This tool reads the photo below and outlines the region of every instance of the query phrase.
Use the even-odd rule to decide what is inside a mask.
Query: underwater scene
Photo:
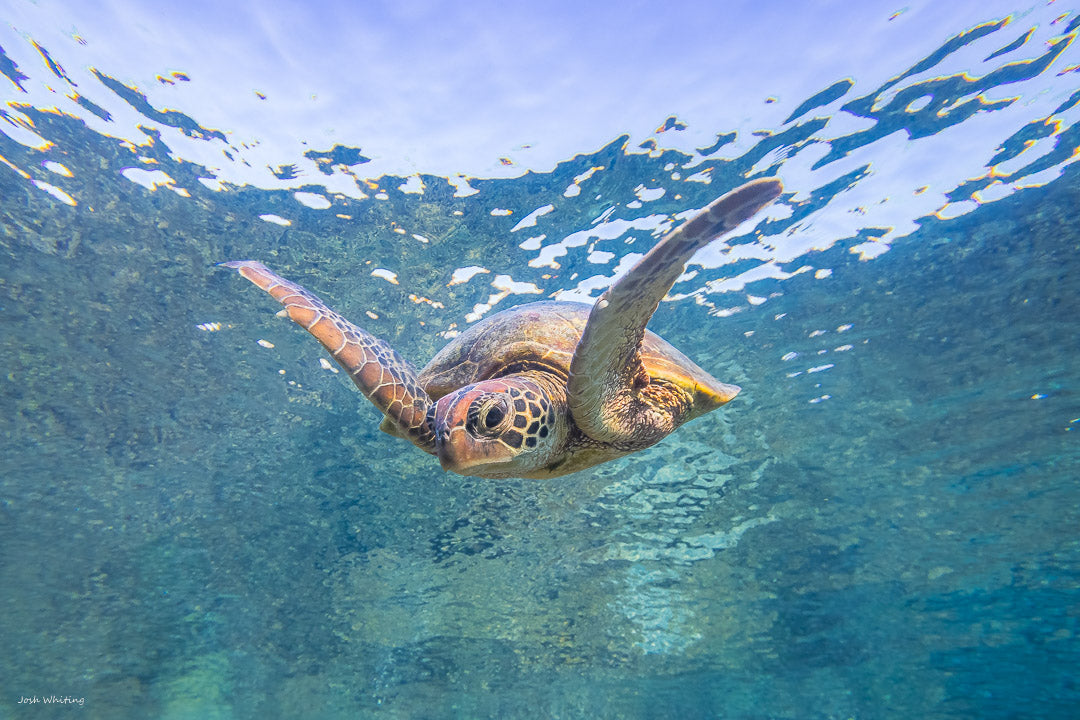
[[[154,4],[0,1],[0,718],[1080,718],[1080,31],[1080,5],[1066,0],[894,3],[443,3],[439,2]],[[742,392],[645,449],[559,477],[486,479],[444,471],[438,457],[379,429],[382,417],[317,341],[278,313],[283,308],[221,263],[251,259],[303,286],[419,368],[501,311],[535,301],[594,303],[665,235],[732,188],[774,176],[784,183],[776,201],[693,255],[647,325],[707,373]],[[537,313],[537,337],[547,342],[549,311]]]

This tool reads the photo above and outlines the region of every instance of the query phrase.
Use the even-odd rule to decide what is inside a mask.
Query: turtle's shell
[[[583,303],[549,301],[520,305],[485,318],[451,341],[420,371],[418,379],[433,401],[466,385],[527,370],[541,369],[554,373],[564,380],[568,377],[571,360],[589,317],[591,306]],[[652,381],[665,381],[688,391],[694,398],[694,406],[688,420],[715,409],[731,398],[738,389],[717,380],[656,334],[646,331],[640,352],[643,364]]]

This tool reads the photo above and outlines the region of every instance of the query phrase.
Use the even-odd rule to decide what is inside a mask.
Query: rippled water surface
[[[803,718],[1074,717],[1080,701],[1079,307],[1080,221],[1080,8],[1061,0],[992,11],[958,3],[947,17],[932,4],[862,10],[873,21],[837,32],[831,55],[805,52],[772,90],[752,80],[758,40],[733,34],[730,52],[747,57],[746,106],[712,126],[710,87],[590,143],[606,116],[580,116],[576,128],[489,146],[472,166],[436,172],[382,136],[290,135],[273,143],[221,119],[237,108],[285,126],[297,116],[279,91],[239,86],[232,100],[189,67],[133,67],[110,52],[125,40],[14,0],[0,21],[0,355],[0,717]],[[645,451],[556,481],[482,480],[443,473],[433,458],[378,430],[378,414],[271,301],[215,263],[251,257],[300,282],[420,365],[470,324],[502,308],[549,297],[590,301],[691,211],[747,179],[776,174],[787,188],[775,206],[697,256],[649,325],[718,378],[743,386],[739,398]],[[272,64],[252,70],[268,88],[298,65],[280,46]],[[762,38],[800,23],[742,10]],[[279,41],[270,22],[248,28],[246,49]],[[694,67],[671,57],[659,69],[673,85]],[[844,36],[852,54],[873,45],[874,65],[845,64]],[[420,34],[448,10],[429,8],[409,20]],[[446,100],[446,90],[420,82],[401,91]],[[580,146],[549,163],[540,154],[580,137]],[[166,31],[145,18],[129,25],[145,35]],[[927,44],[913,57],[895,32]],[[205,43],[221,42],[207,16]],[[548,57],[526,42],[529,62]]]

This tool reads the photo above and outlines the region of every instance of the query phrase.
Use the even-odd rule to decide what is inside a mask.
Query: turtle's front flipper
[[[253,261],[231,261],[221,265],[237,269],[241,275],[266,291],[283,305],[290,319],[303,327],[320,342],[370,401],[394,424],[397,434],[408,439],[425,451],[435,454],[434,431],[425,418],[432,401],[418,382],[415,370],[388,344],[350,322],[323,303],[319,298],[302,287],[277,275],[260,263]]]
[[[780,179],[768,178],[751,181],[719,198],[682,225],[662,238],[629,272],[611,286],[594,305],[586,327],[572,359],[568,387],[569,403],[575,423],[593,439],[610,443],[651,444],[673,430],[685,410],[676,390],[669,398],[659,396],[663,389],[648,389],[650,379],[641,362],[639,351],[647,324],[660,302],[676,281],[695,252],[749,218],[778,197],[782,191]]]

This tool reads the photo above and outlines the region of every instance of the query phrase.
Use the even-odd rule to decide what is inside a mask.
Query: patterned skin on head
[[[436,452],[444,469],[459,473],[482,466],[485,477],[518,477],[546,466],[562,455],[570,421],[566,416],[565,394],[539,375],[519,375],[511,377],[486,380],[462,388],[441,398],[435,405],[434,426]]]

